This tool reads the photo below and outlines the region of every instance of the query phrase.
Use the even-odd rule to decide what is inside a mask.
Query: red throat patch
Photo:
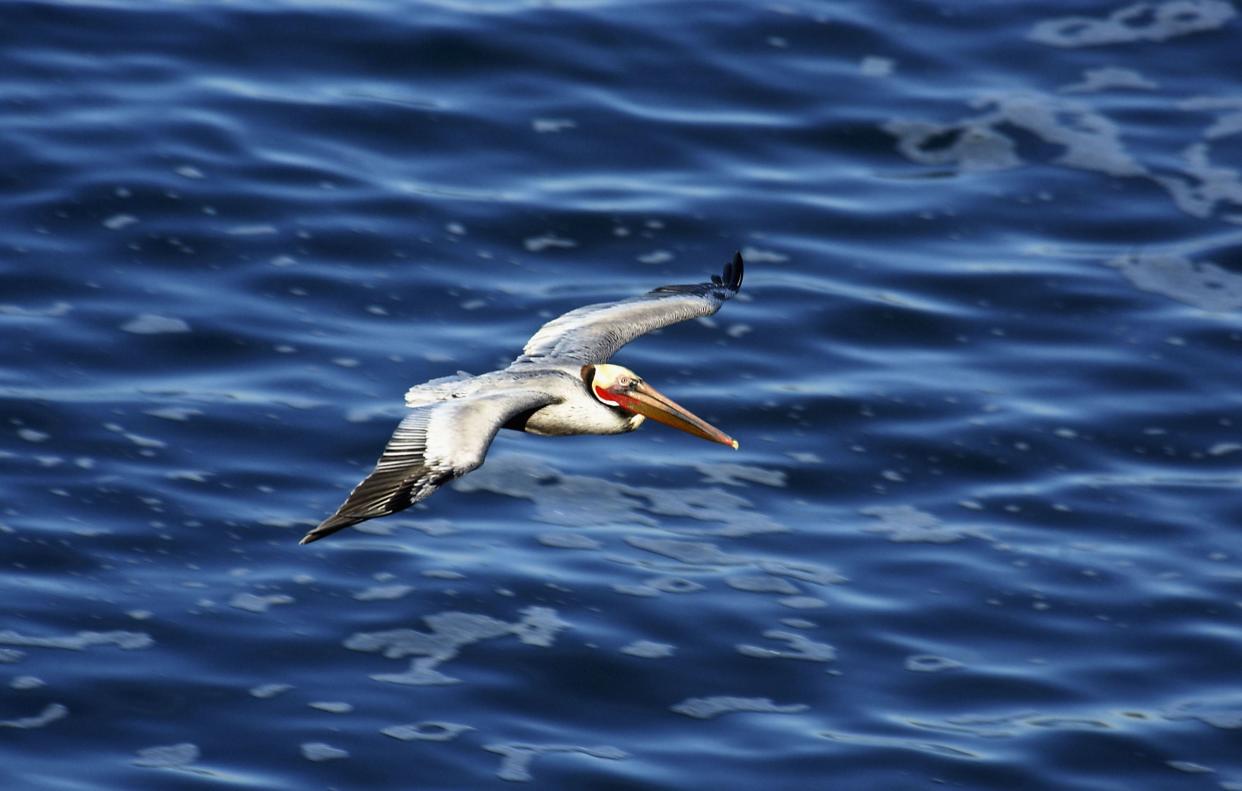
[[[597,397],[603,402],[607,404],[627,408],[627,402],[631,400],[614,393],[609,392],[598,386],[594,386],[594,391]]]

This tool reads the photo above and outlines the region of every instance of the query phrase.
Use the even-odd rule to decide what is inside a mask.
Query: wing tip
[[[359,522],[365,520],[341,516],[337,514],[329,518],[303,536],[299,541],[298,545],[305,545],[319,540]]]
[[[730,261],[726,263],[723,274],[723,280],[719,277],[713,275],[713,282],[722,285],[735,293],[740,290],[742,284],[744,273],[744,262],[740,251],[736,251]]]

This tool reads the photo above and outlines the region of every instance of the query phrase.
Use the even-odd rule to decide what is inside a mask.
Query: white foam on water
[[[971,104],[987,111],[944,124],[898,119],[883,125],[897,140],[897,148],[908,158],[928,165],[954,165],[961,171],[1006,169],[1022,164],[1016,153],[1016,144],[1003,130],[1015,126],[1065,150],[1053,163],[1076,169],[1117,176],[1138,176],[1152,181],[1168,192],[1179,209],[1194,217],[1210,217],[1224,207],[1242,207],[1242,172],[1230,166],[1213,163],[1208,140],[1242,132],[1242,98],[1194,97],[1176,105],[1187,112],[1217,112],[1223,114],[1205,131],[1205,139],[1187,145],[1171,170],[1152,171],[1133,157],[1124,146],[1117,123],[1080,101],[1033,92],[986,94]],[[1100,70],[1092,73],[1098,81],[1135,87],[1147,84],[1124,70]],[[1242,225],[1242,215],[1228,214],[1221,219]]]
[[[1138,72],[1131,69],[1116,67],[1103,67],[1095,69],[1086,69],[1080,82],[1067,85],[1057,89],[1063,93],[1093,93],[1110,90],[1124,89],[1129,90],[1155,90],[1159,88],[1158,83],[1148,79]]]
[[[535,132],[543,134],[558,133],[568,129],[573,129],[577,127],[577,122],[572,119],[564,118],[537,118],[532,120],[532,127]]]
[[[987,538],[981,532],[973,528],[955,527],[943,523],[938,517],[908,505],[896,506],[872,506],[860,509],[860,513],[876,518],[880,522],[866,527],[867,532],[887,535],[890,541],[898,543],[931,543],[940,544],[957,542],[970,537]]]
[[[750,501],[722,489],[639,487],[591,476],[564,474],[537,457],[521,454],[509,454],[490,459],[484,467],[452,484],[456,490],[466,492],[485,491],[531,501],[535,504],[535,519],[545,523],[576,527],[585,523],[596,526],[657,527],[662,523],[655,517],[668,516],[723,525],[699,531],[730,537],[785,531],[786,527],[751,509]],[[756,476],[752,471],[739,474]]]
[[[391,584],[370,587],[353,595],[354,599],[360,601],[387,601],[402,598],[417,589],[413,586],[404,584]]]
[[[0,305],[0,315],[28,318],[53,318],[65,316],[73,309],[71,303],[59,301],[46,308],[30,308],[18,305],[6,304]]]
[[[786,607],[793,609],[819,609],[827,606],[827,602],[817,597],[807,596],[795,596],[778,599],[778,603]]]
[[[1159,713],[1165,719],[1175,721],[1193,719],[1215,728],[1226,730],[1242,730],[1242,697],[1235,693],[1210,700],[1187,700],[1176,703]]]
[[[47,685],[43,679],[35,676],[26,675],[13,678],[9,685],[12,689],[19,690],[25,690],[36,689]]]
[[[741,251],[744,260],[749,263],[781,263],[789,260],[789,255],[772,250],[747,245],[743,247]]]
[[[139,447],[150,449],[167,447],[167,443],[161,440],[145,436],[130,432],[122,432],[123,436],[133,444]]]
[[[788,528],[760,513],[752,510],[750,501],[720,489],[669,489],[654,487],[621,486],[621,493],[646,501],[639,507],[655,515],[690,519],[695,521],[720,523],[721,527],[696,531],[727,537],[740,537],[770,533],[788,532]],[[631,521],[626,527],[634,525]]]
[[[293,685],[285,683],[269,683],[250,688],[248,693],[252,696],[259,699],[270,699],[282,694],[294,688]]]
[[[268,611],[270,607],[277,605],[284,605],[293,603],[296,599],[286,594],[278,594],[262,595],[245,592],[234,595],[229,601],[229,605],[235,608],[254,613],[263,613]]]
[[[937,123],[896,119],[884,124],[883,129],[896,138],[899,151],[913,161],[930,165],[955,165],[964,172],[1008,169],[1023,163],[1016,153],[1016,143],[1000,129],[1007,126],[1020,128],[1051,144],[1061,146],[1065,151],[1054,161],[1064,166],[1118,176],[1145,176],[1149,172],[1129,154],[1121,140],[1120,129],[1113,121],[1079,100],[1030,92],[990,92],[976,98],[971,104],[983,112],[948,123]]]
[[[669,251],[661,249],[637,256],[637,260],[641,263],[654,265],[659,264],[666,263],[674,259],[674,255]]]
[[[815,641],[800,634],[778,630],[768,630],[763,632],[763,636],[772,640],[786,643],[790,649],[784,650],[746,644],[739,644],[735,646],[738,653],[755,658],[774,659],[782,658],[816,662],[830,662],[836,658],[836,649],[829,644]]]
[[[355,525],[352,529],[366,534],[387,536],[395,534],[400,527],[409,527],[417,530],[428,536],[440,536],[460,532],[448,519],[421,519],[416,522],[402,522],[401,518],[384,520],[374,520]]]
[[[164,477],[169,480],[176,481],[186,481],[198,483],[208,483],[210,478],[215,474],[209,471],[197,470],[177,470],[165,473]]]
[[[791,628],[806,629],[816,628],[817,624],[815,622],[801,618],[783,618],[780,622],[784,625]]]
[[[826,602],[816,597],[796,595],[800,589],[780,577],[789,577],[812,584],[823,586],[844,582],[845,578],[828,568],[804,561],[790,562],[725,552],[712,543],[657,538],[646,536],[630,536],[625,539],[630,545],[699,569],[733,569],[740,566],[753,566],[765,575],[735,574],[725,578],[726,584],[737,590],[786,595],[777,601],[784,606],[796,608],[816,608],[826,606]],[[613,586],[619,592],[643,596],[652,596],[667,590],[672,583],[649,580],[641,586]]]
[[[485,640],[514,635],[525,644],[546,647],[553,644],[558,633],[570,625],[557,616],[554,609],[542,607],[529,607],[520,611],[523,616],[519,621],[511,623],[480,614],[450,611],[426,616],[427,631],[401,629],[370,633],[357,633],[346,639],[345,646],[351,650],[382,653],[385,657],[396,659],[413,656],[409,670],[399,674],[377,674],[370,676],[376,680],[405,685],[438,685],[458,683],[457,679],[440,672],[439,666],[458,655],[462,647]]]
[[[1060,47],[1086,47],[1145,41],[1161,41],[1180,36],[1218,29],[1234,17],[1236,12],[1231,4],[1222,0],[1169,0],[1155,5],[1148,2],[1140,2],[1120,8],[1105,17],[1073,16],[1056,18],[1039,22],[1028,32],[1028,38],[1040,43]]]
[[[536,253],[549,249],[560,248],[565,249],[577,247],[578,243],[571,239],[559,237],[552,233],[548,233],[540,236],[531,237],[524,240],[524,246],[527,251]]]
[[[1066,151],[1055,161],[1066,166],[1118,176],[1133,176],[1147,174],[1147,169],[1134,160],[1122,143],[1120,126],[1088,105],[1075,100],[1052,97],[1037,93],[987,94],[976,102],[977,106],[994,108],[989,119],[993,125],[1009,123],[1027,130],[1049,143],[1063,146]]]
[[[640,597],[655,597],[660,595],[659,591],[647,585],[640,585],[619,583],[615,583],[610,586],[616,592],[625,595]]]
[[[1189,145],[1182,153],[1180,175],[1161,174],[1152,178],[1167,190],[1179,208],[1192,216],[1203,218],[1211,217],[1222,203],[1242,208],[1242,171],[1215,164],[1211,160],[1209,145],[1205,141]],[[1237,219],[1225,218],[1237,224]]]
[[[584,534],[568,532],[556,532],[554,533],[543,533],[537,534],[536,539],[545,546],[568,549],[597,549],[603,546],[601,542]]]
[[[806,704],[776,704],[770,698],[723,696],[689,698],[671,707],[672,711],[695,719],[710,719],[724,714],[738,712],[769,713],[798,713],[810,709]]]
[[[752,483],[778,488],[785,488],[787,475],[782,471],[746,465],[727,463],[695,463],[693,468],[703,476],[703,482],[707,484],[719,484],[731,486],[745,486]]]
[[[141,314],[120,326],[122,330],[129,333],[144,335],[188,333],[192,331],[190,325],[182,319],[151,314]]]
[[[192,417],[204,414],[203,410],[191,408],[169,407],[143,411],[144,414],[167,420],[181,422],[186,422]]]
[[[798,580],[822,586],[840,584],[849,580],[831,569],[808,561],[790,561],[761,559],[756,564],[760,570],[772,574],[791,577]]]
[[[497,774],[499,778],[513,782],[529,782],[534,779],[529,768],[536,757],[551,753],[565,753],[583,755],[604,760],[623,760],[629,757],[624,751],[612,746],[597,746],[589,747],[576,745],[510,743],[485,745],[484,750],[503,756]]]
[[[23,730],[41,728],[68,716],[69,712],[68,708],[62,704],[54,703],[47,705],[38,715],[10,720],[0,720],[0,728],[10,728]]]
[[[1216,112],[1220,114],[1218,118],[1205,132],[1205,138],[1211,140],[1242,133],[1242,97],[1228,97],[1198,96],[1184,100],[1178,104],[1179,109],[1190,111],[1201,111]]]
[[[255,236],[274,235],[278,234],[278,230],[275,226],[268,224],[260,224],[256,225],[242,225],[229,227],[224,231],[227,235],[248,237]]]
[[[1242,450],[1242,443],[1230,442],[1214,443],[1207,451],[1208,455],[1216,457],[1221,456],[1228,455]]]
[[[354,706],[350,703],[337,701],[317,701],[306,704],[311,708],[329,713],[340,714],[349,713],[354,710]]]
[[[52,648],[81,651],[96,646],[113,645],[124,650],[141,650],[152,646],[156,643],[149,634],[140,632],[116,631],[105,632],[81,631],[73,635],[46,637],[24,635],[12,630],[0,631],[0,644],[30,647]]]
[[[1173,760],[1169,760],[1165,762],[1169,767],[1179,771],[1194,774],[1214,773],[1215,770],[1204,765],[1189,761]]]
[[[137,217],[127,214],[117,214],[105,219],[102,224],[109,230],[120,230],[139,221]]]
[[[310,742],[299,745],[303,757],[312,762],[321,762],[344,759],[349,757],[349,752],[322,742]]]
[[[645,640],[637,640],[622,647],[619,652],[632,656],[651,659],[668,657],[674,654],[676,649],[672,644],[663,643]]]
[[[1209,261],[1194,261],[1182,254],[1151,252],[1120,256],[1109,261],[1108,265],[1120,271],[1130,282],[1141,290],[1157,293],[1206,311],[1225,312],[1242,308],[1242,275],[1228,271]]]
[[[864,76],[871,77],[885,77],[890,76],[894,73],[896,65],[896,61],[890,58],[875,56],[865,56],[861,61],[859,66],[860,73]]]
[[[725,578],[725,582],[732,588],[742,591],[760,593],[775,593],[785,595],[794,595],[800,592],[797,586],[787,580],[780,577],[768,575],[739,575]]]
[[[897,149],[908,158],[923,165],[953,165],[964,172],[1000,170],[1016,167],[1022,163],[1016,152],[1016,144],[1007,136],[993,129],[987,123],[968,120],[951,124],[943,124],[910,120],[894,119],[883,124],[882,129],[897,138]],[[949,145],[929,145],[932,141],[941,139],[950,134],[954,141]]]
[[[138,750],[137,756],[132,762],[133,766],[161,769],[177,769],[187,767],[199,759],[200,755],[200,750],[198,746],[192,743],[185,742],[171,745],[155,746]]]
[[[1164,188],[1179,208],[1193,217],[1208,218],[1225,209],[1242,207],[1242,171],[1213,161],[1210,141],[1242,132],[1242,98],[1197,96],[1177,102],[1176,108],[1188,112],[1214,112],[1219,118],[1204,131],[1204,139],[1188,143],[1171,169],[1162,160],[1156,168],[1147,167],[1127,151],[1118,125],[1087,102],[1065,96],[1118,88],[1150,90],[1159,86],[1134,71],[1113,66],[1085,71],[1085,81],[1060,88],[1060,96],[1033,92],[987,92],[970,103],[981,112],[945,123],[897,118],[883,125],[885,131],[897,138],[898,151],[920,164],[953,166],[963,173],[1016,167],[1022,163],[1009,129],[1017,128],[1064,150],[1053,162],[1062,166],[1120,177],[1142,177]],[[1221,214],[1224,221],[1242,225],[1242,214]]]

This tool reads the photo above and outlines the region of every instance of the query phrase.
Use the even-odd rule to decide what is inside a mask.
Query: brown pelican
[[[702,284],[664,286],[634,298],[577,308],[543,325],[526,344],[521,355],[505,369],[477,376],[462,375],[437,379],[410,388],[404,402],[413,411],[402,420],[370,475],[357,485],[337,511],[301,539],[303,545],[363,521],[396,513],[430,496],[438,487],[479,467],[498,430],[503,427],[540,435],[618,434],[633,431],[649,418],[702,438],[738,448],[738,442],[659,392],[632,371],[606,361],[626,343],[647,332],[689,319],[711,315],[740,290],[743,277],[743,259],[737,253],[719,275]]]

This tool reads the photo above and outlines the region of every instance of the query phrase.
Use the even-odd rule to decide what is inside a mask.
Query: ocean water
[[[11,789],[487,789],[523,783],[547,789],[1241,789],[1242,767],[1242,15],[1223,0],[963,3],[438,0],[433,2],[10,0],[0,4],[0,788]],[[296,539],[337,507],[389,438],[409,384],[505,364],[541,323],[565,310],[715,273],[736,249],[748,260],[745,289],[717,315],[636,340],[615,358],[741,441],[737,452],[652,425],[625,436],[548,439],[501,432],[484,467],[409,511],[301,548]]]

